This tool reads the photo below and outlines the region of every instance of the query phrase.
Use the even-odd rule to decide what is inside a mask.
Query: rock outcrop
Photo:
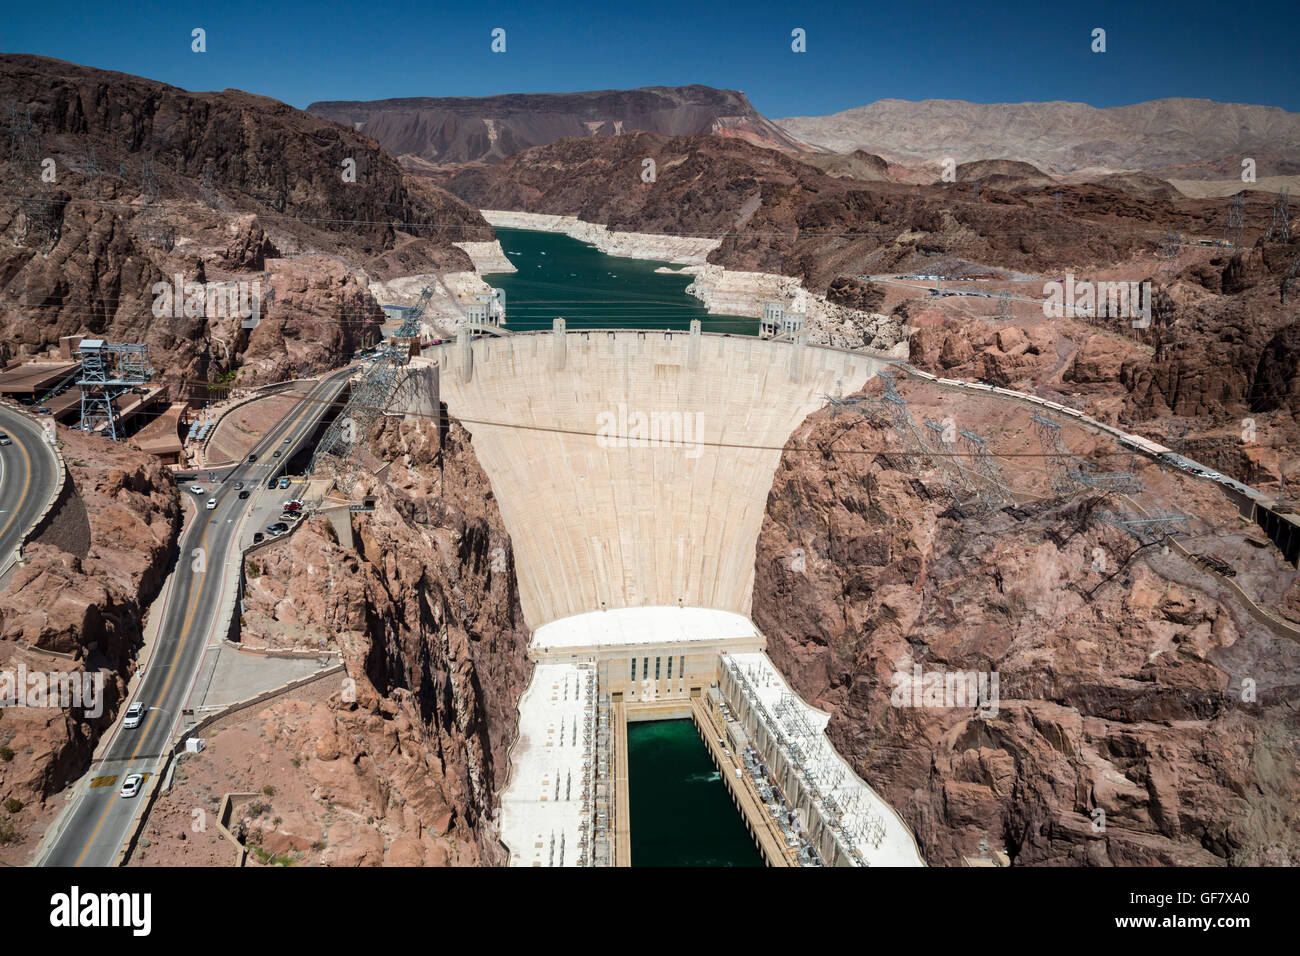
[[[459,424],[451,422],[439,457],[436,422],[387,420],[372,449],[379,459],[392,462],[382,482],[372,481],[376,511],[356,518],[356,551],[342,547],[329,521],[314,518],[281,544],[247,558],[248,586],[242,640],[251,646],[316,648],[323,645],[340,653],[353,684],[340,685],[325,700],[271,702],[256,718],[274,797],[261,801],[275,812],[249,814],[239,825],[250,842],[275,855],[297,852],[299,861],[335,865],[471,865],[503,862],[494,827],[496,798],[508,772],[508,750],[516,731],[516,705],[532,671],[526,652],[528,634],[517,598],[511,546],[484,475]],[[168,860],[169,827],[154,834],[146,862]],[[264,769],[244,761],[227,772],[244,776]]]
[[[805,698],[832,713],[828,733],[842,755],[905,816],[930,864],[951,865],[1004,850],[1015,865],[1209,865],[1296,861],[1300,854],[1290,823],[1300,801],[1289,742],[1297,731],[1295,678],[1300,649],[1256,625],[1224,592],[1177,557],[1146,548],[1096,518],[1097,501],[1044,499],[981,519],[949,512],[937,474],[924,470],[920,483],[893,468],[882,431],[819,413],[791,441],[827,449],[825,454],[786,453],[777,471],[757,552],[754,619],[769,639],[769,653]],[[914,671],[998,675],[1000,699],[990,713],[971,702],[913,699],[895,692]],[[997,435],[998,451],[1029,441],[1027,423],[968,401],[942,411]],[[1001,461],[1013,486],[1045,492],[1041,482],[1011,459]],[[1231,506],[1216,497],[1196,501],[1195,514],[1231,521]],[[1258,581],[1284,581],[1295,572],[1273,555]],[[909,390],[919,416],[943,398]],[[833,453],[844,448],[879,448],[885,456]],[[788,558],[798,548],[805,557],[797,573]]]
[[[496,162],[521,150],[572,137],[609,137],[640,130],[673,136],[710,134],[735,138],[770,148],[800,150],[803,145],[759,114],[741,92],[695,85],[565,93],[512,94],[475,98],[404,98],[365,102],[317,102],[306,109],[374,138],[390,153],[416,163]]]
[[[0,597],[0,671],[14,672],[21,664],[30,673],[64,674],[103,673],[100,714],[58,707],[7,707],[0,711],[0,802],[13,799],[24,806],[17,814],[0,809],[0,854],[0,861],[14,864],[28,860],[36,847],[30,832],[53,812],[47,801],[83,773],[102,733],[111,726],[136,663],[145,612],[158,593],[173,562],[182,509],[173,484],[156,458],[117,443],[61,428],[59,434],[71,488],[43,532],[24,549],[24,562],[16,567]]]
[[[0,266],[0,360],[37,354],[67,335],[82,334],[150,345],[153,363],[178,379],[210,381],[237,370],[248,348],[258,357],[260,337],[243,335],[241,321],[210,307],[176,317],[154,315],[157,283],[264,281],[269,270],[278,284],[285,257],[319,254],[339,260],[333,272],[347,268],[363,274],[369,262],[413,241],[421,244],[421,255],[407,255],[420,272],[473,267],[454,241],[491,241],[495,234],[476,212],[428,182],[413,180],[372,139],[269,99],[241,92],[193,93],[149,80],[33,56],[3,55],[0,59],[0,99],[29,111],[42,156],[54,160],[56,180],[46,184],[34,162],[0,162],[12,196],[0,205]],[[375,305],[344,294],[319,297],[314,313],[329,312],[342,334],[323,335],[310,356],[291,356],[284,368],[317,370],[336,365],[364,338],[378,333]],[[292,324],[300,315],[267,299],[261,318]]]

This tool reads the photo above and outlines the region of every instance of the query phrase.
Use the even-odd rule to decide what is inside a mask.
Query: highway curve
[[[0,579],[11,568],[14,555],[37,520],[58,491],[59,466],[55,452],[45,440],[42,426],[36,421],[10,407],[0,406],[0,429],[10,437],[11,443],[0,447]]]

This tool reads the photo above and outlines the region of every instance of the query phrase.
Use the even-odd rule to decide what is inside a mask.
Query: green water
[[[659,261],[612,257],[564,234],[502,228],[496,231],[503,249],[518,272],[489,274],[484,277],[491,285],[505,289],[508,328],[513,331],[551,329],[553,318],[564,317],[568,329],[597,328],[630,328],[687,330],[692,319],[701,319],[703,331],[757,336],[759,321],[755,318],[708,314],[700,301],[683,291],[694,277],[686,274],[655,273],[658,268],[678,269]]]
[[[763,861],[691,719],[628,723],[631,860],[633,866],[763,866]]]

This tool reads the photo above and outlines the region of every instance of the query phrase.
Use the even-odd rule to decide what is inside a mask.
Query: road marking
[[[26,470],[22,492],[20,496],[20,506],[14,509],[10,517],[0,529],[0,539],[3,539],[18,516],[22,502],[25,502],[31,485],[32,475],[32,461],[25,445],[16,435],[11,435],[12,440],[19,448],[25,460]]]
[[[93,778],[89,784],[89,788],[99,788],[112,786],[118,779],[118,775],[108,775]]]
[[[166,699],[166,693],[176,672],[176,661],[181,657],[189,636],[189,630],[202,593],[202,582],[198,582],[200,586],[196,587],[191,583],[193,598],[188,607],[182,624],[181,641],[177,647],[162,688],[158,694],[159,700]],[[109,803],[105,808],[74,866],[80,867],[92,847],[103,825],[111,811],[113,804]],[[134,762],[159,711],[156,707],[151,707],[134,749],[127,761],[128,765]],[[207,528],[205,525],[199,545],[206,551],[207,541]],[[141,680],[141,690],[143,691],[144,679]],[[206,572],[197,572],[204,574],[206,581]]]
[[[177,670],[177,662],[183,659],[183,652],[189,641],[192,619],[202,593],[202,583],[207,583],[205,570],[204,579],[196,589],[191,582],[191,588],[195,595],[187,611],[182,627],[181,638],[168,669],[167,678],[158,696],[165,700],[167,690]],[[110,802],[105,808],[74,866],[81,866],[85,857],[93,846],[97,837],[113,806]],[[127,760],[128,764],[135,760],[159,711],[155,708],[150,708],[149,714],[131,756]],[[301,420],[315,407],[310,394],[302,400],[303,409],[287,427],[291,429],[296,428]],[[200,545],[206,552],[207,546],[207,532],[212,523],[210,519],[204,527]],[[272,434],[282,433],[284,425],[272,430]],[[179,715],[174,715],[173,720],[179,720]],[[140,683],[143,690],[144,676]],[[29,482],[30,478],[30,462],[29,458]],[[239,542],[231,542],[237,547]]]

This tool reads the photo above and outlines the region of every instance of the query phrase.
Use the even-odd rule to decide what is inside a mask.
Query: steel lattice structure
[[[1286,244],[1290,239],[1289,216],[1289,187],[1283,187],[1280,191],[1273,209],[1272,221],[1268,233],[1265,237],[1266,241],[1277,241]]]
[[[1187,533],[1187,517],[1173,512],[1157,512],[1149,515],[1130,512],[1114,512],[1102,510],[1096,513],[1100,519],[1121,529],[1134,536],[1144,543],[1158,543],[1173,537],[1175,533]]]
[[[1092,464],[1081,459],[1071,453],[1062,436],[1060,424],[1036,412],[1030,416],[1033,421],[1051,473],[1051,486],[1059,494],[1070,494],[1080,488],[1087,488],[1105,491],[1123,491],[1132,488],[1136,481],[1133,469],[1121,472],[1098,472]]]
[[[987,440],[969,429],[961,428],[960,433],[962,445],[970,456],[970,469],[983,480],[972,482],[986,511],[994,511],[1006,504],[1014,504],[1014,498],[1002,477],[1000,470],[987,449]]]
[[[118,397],[133,388],[146,384],[155,373],[149,362],[149,347],[143,344],[116,344],[87,338],[81,342],[78,349],[81,362],[81,373],[77,383],[81,389],[81,417],[78,428],[87,432],[101,431],[107,437],[116,440],[122,437],[115,402]]]

